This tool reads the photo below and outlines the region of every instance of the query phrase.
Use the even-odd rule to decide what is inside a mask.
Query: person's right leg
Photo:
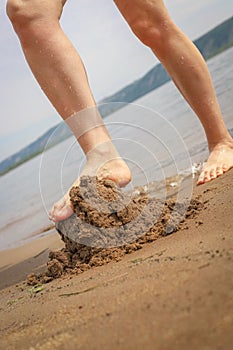
[[[233,167],[233,140],[228,131],[224,122],[207,66],[202,56],[195,46],[181,30],[177,27],[167,11],[163,0],[114,0],[116,4],[128,23],[132,30],[143,43],[148,46],[159,59],[165,68],[175,84],[198,117],[204,128],[208,143],[210,154],[206,164],[204,166],[198,180],[198,184],[202,184],[212,180],[219,176]]]
[[[19,38],[27,61],[35,77],[43,90],[53,105],[64,120],[76,113],[77,117],[79,111],[86,109],[86,117],[89,122],[86,128],[88,131],[78,135],[77,139],[87,157],[87,164],[84,170],[84,174],[98,172],[98,176],[108,178],[114,181],[120,186],[126,185],[130,180],[130,171],[126,164],[120,157],[111,141],[110,137],[99,115],[92,117],[93,110],[96,109],[94,99],[90,90],[84,66],[77,52],[60,27],[59,20],[66,0],[8,0],[7,7],[7,13]],[[59,221],[71,215],[72,211],[68,193],[62,200],[55,204],[51,212],[51,218],[55,221]],[[95,127],[96,117],[99,121],[99,127]]]

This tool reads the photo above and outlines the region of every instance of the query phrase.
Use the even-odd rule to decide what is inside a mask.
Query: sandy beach
[[[0,349],[42,350],[51,349],[86,349],[90,350],[107,349],[131,350],[152,349],[160,350],[181,349],[232,349],[233,339],[232,325],[233,321],[233,277],[232,273],[233,263],[233,187],[233,169],[211,183],[194,188],[193,198],[204,204],[194,217],[190,216],[178,231],[165,237],[161,237],[150,243],[145,243],[140,249],[128,254],[124,254],[118,262],[113,261],[105,265],[91,268],[77,275],[68,273],[49,283],[34,287],[26,285],[25,278],[30,273],[38,273],[46,270],[49,251],[62,248],[64,244],[56,232],[50,235],[17,248],[0,253],[1,321]]]

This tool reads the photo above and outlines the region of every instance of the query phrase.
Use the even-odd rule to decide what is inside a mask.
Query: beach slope
[[[92,349],[146,350],[218,349],[231,350],[233,342],[233,272],[233,169],[213,182],[195,188],[193,196],[203,203],[203,207],[197,216],[188,220],[185,226],[173,234],[144,245],[142,249],[124,256],[121,261],[90,269],[79,275],[67,275],[37,288],[28,286],[22,280],[25,267],[30,265],[31,272],[42,269],[47,258],[47,248],[57,248],[61,246],[58,235],[46,238],[41,242],[33,242],[25,248],[21,246],[19,255],[16,248],[13,253],[18,256],[17,263],[13,264],[9,257],[13,251],[8,251],[8,261],[4,252],[0,254],[1,269],[0,274],[2,286],[15,282],[18,275],[18,284],[9,286],[1,290],[0,349],[26,349],[36,350],[59,349],[63,350]],[[28,253],[25,261],[23,252],[24,248]]]

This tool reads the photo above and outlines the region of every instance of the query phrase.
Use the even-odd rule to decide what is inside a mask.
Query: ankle
[[[224,146],[226,147],[233,148],[233,140],[230,135],[229,133],[229,137],[226,137],[222,139],[217,142],[213,142],[209,143],[209,151],[211,152],[216,149]]]
[[[87,162],[94,160],[95,162],[98,160],[103,160],[108,161],[116,159],[121,159],[118,152],[112,142],[113,141],[106,141],[96,145],[95,148],[90,151],[86,154]]]

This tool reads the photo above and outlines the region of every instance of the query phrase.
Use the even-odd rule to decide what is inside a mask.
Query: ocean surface
[[[128,163],[133,175],[132,182],[127,188],[137,185],[145,185],[149,182],[156,181],[162,181],[168,177],[181,174],[191,170],[192,164],[202,162],[207,158],[208,152],[205,136],[202,128],[197,118],[171,82],[170,82],[139,99],[132,104],[122,105],[122,108],[105,119],[107,127],[120,154]],[[50,233],[47,229],[52,223],[48,220],[48,212],[53,203],[63,196],[78,176],[85,163],[84,155],[72,136],[68,139],[8,173],[0,177],[1,199],[0,234],[0,250],[11,248]],[[211,73],[225,121],[229,129],[233,129],[233,47],[208,61],[209,69]],[[55,131],[59,133],[59,128]]]

